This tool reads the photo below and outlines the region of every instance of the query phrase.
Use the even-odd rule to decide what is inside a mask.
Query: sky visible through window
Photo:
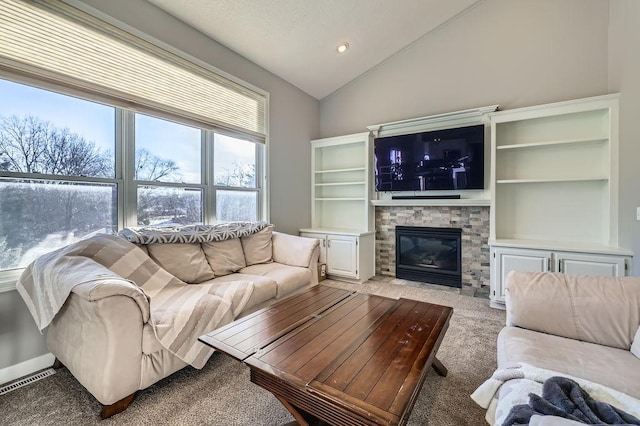
[[[115,140],[114,109],[97,103],[37,88],[0,79],[0,115],[7,117],[15,116],[20,117],[31,115],[50,122],[58,128],[66,128],[92,142],[102,151],[114,153]],[[158,157],[172,159],[178,166],[184,182],[200,182],[200,159],[199,130],[185,125],[177,125],[171,122],[140,115],[145,119],[137,120],[138,130],[144,132],[144,141],[138,141],[137,145],[151,150]],[[216,148],[216,163],[232,168],[234,161],[243,164],[255,164],[255,156],[252,144],[241,144],[225,143]],[[234,139],[218,134],[215,138],[232,141]],[[196,131],[198,144],[192,143]]]

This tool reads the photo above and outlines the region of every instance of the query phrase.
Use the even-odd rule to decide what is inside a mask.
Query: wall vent
[[[49,376],[55,374],[55,371],[52,367],[47,369],[39,372],[16,381],[0,387],[0,396],[27,385],[35,382]]]

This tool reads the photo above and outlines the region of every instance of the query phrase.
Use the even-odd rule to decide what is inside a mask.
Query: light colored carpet
[[[249,381],[249,371],[247,367],[225,355],[216,352],[201,371],[188,367],[138,393],[132,405],[124,412],[104,421],[99,420],[100,404],[63,368],[54,375],[0,397],[0,425],[200,425],[275,426],[294,420],[274,397]],[[458,290],[439,286],[422,285],[408,282],[383,279],[356,285],[327,280],[323,284],[356,290],[394,298],[404,297],[454,307],[454,314],[437,356],[449,370],[447,377],[441,377],[431,370],[415,404],[408,425],[458,426],[484,424],[484,411],[469,399],[470,393],[496,370],[496,338],[505,321],[504,312],[490,308],[488,300],[460,295]],[[392,284],[398,281],[404,285]]]

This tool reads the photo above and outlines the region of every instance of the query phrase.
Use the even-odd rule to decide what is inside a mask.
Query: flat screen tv
[[[443,190],[475,190],[484,188],[484,124],[472,126],[410,134],[375,138],[374,143],[374,153],[375,187],[376,191],[420,191]]]

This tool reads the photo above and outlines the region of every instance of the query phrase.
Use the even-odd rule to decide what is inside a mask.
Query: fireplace
[[[442,228],[403,226],[396,226],[396,277],[410,280],[457,287],[462,287],[461,252],[461,228]]]

